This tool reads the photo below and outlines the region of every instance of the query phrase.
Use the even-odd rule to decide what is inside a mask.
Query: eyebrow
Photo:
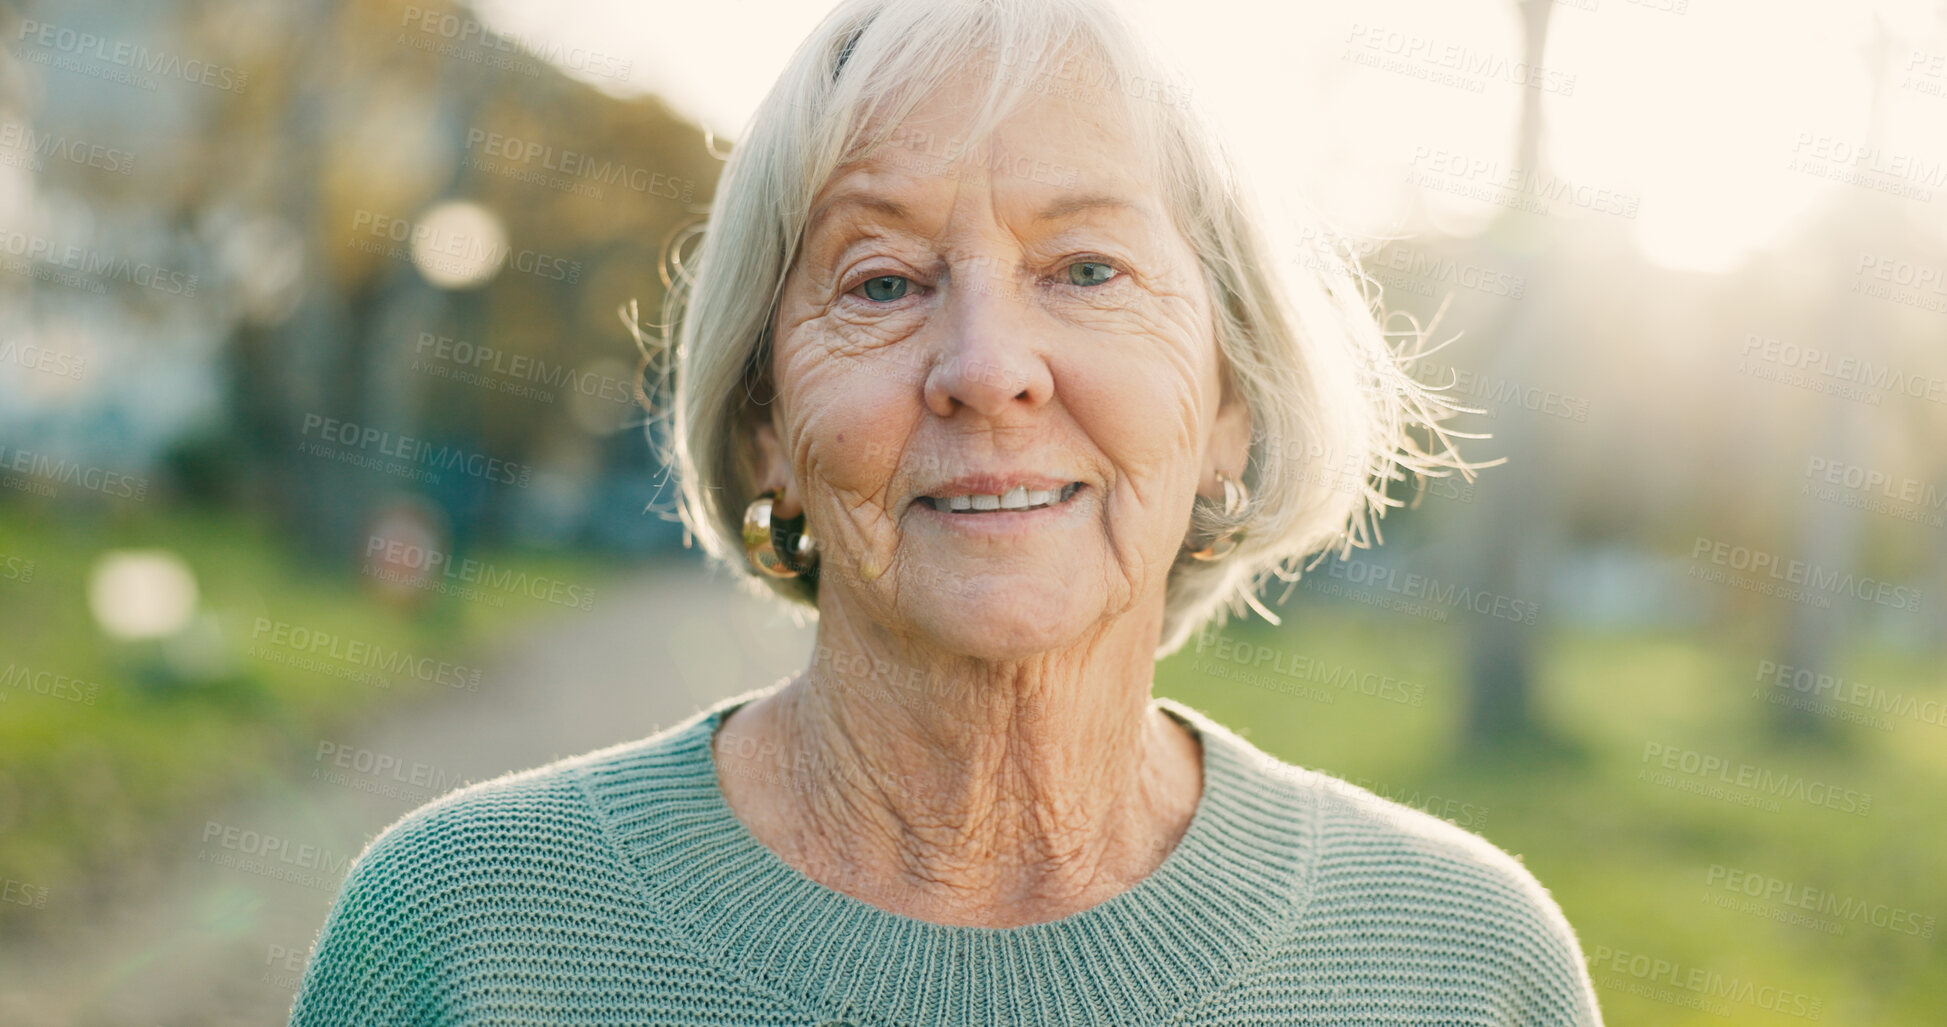
[[[1118,197],[1102,194],[1092,194],[1056,200],[1034,217],[1035,222],[1059,220],[1101,209],[1128,211],[1147,217],[1147,212],[1142,206]]]
[[[910,208],[894,200],[871,194],[848,192],[829,199],[814,210],[807,222],[806,235],[813,234],[824,220],[842,208],[853,207],[880,213],[892,220],[910,222],[915,218]],[[1032,218],[1035,223],[1061,220],[1097,210],[1111,210],[1132,212],[1147,219],[1148,211],[1143,206],[1115,196],[1103,194],[1089,194],[1059,199],[1045,207]]]
[[[882,214],[893,220],[909,222],[914,218],[909,208],[899,202],[879,196],[859,193],[845,193],[830,199],[813,210],[807,222],[805,233],[808,237],[814,233],[823,221],[839,209],[847,207],[859,207]]]

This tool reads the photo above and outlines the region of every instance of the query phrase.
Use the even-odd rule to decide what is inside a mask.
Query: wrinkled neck
[[[1198,741],[1150,702],[1153,640],[1130,639],[1111,627],[1067,649],[1003,663],[916,652],[823,620],[812,666],[789,685],[731,716],[717,740],[726,798],[761,841],[809,877],[887,909],[935,922],[1003,926],[1060,918],[1120,894],[1159,866],[1190,823],[1202,788]]]

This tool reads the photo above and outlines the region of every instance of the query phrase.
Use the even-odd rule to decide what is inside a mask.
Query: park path
[[[480,692],[442,695],[389,711],[380,721],[293,755],[286,779],[264,782],[236,801],[185,819],[181,842],[110,910],[64,915],[49,902],[51,919],[32,941],[0,945],[0,1025],[125,1025],[152,1027],[260,1026],[285,1023],[309,946],[321,927],[344,872],[317,874],[308,881],[275,878],[220,861],[234,858],[251,832],[287,840],[286,853],[314,845],[326,860],[357,856],[371,837],[408,811],[450,788],[649,734],[717,699],[775,681],[801,667],[812,646],[811,629],[796,627],[777,604],[755,600],[684,553],[605,585],[592,609],[540,618],[484,651]],[[359,773],[385,757],[402,769]],[[338,752],[349,753],[350,768],[335,764]]]

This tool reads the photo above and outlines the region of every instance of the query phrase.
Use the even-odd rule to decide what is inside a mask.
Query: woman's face
[[[780,515],[803,509],[821,548],[820,613],[948,652],[986,659],[1016,659],[1072,645],[1132,612],[1160,627],[1166,578],[1186,536],[1194,493],[1222,497],[1214,470],[1241,472],[1251,427],[1241,399],[1224,405],[1210,296],[1191,247],[1171,222],[1162,192],[1141,175],[1146,162],[1102,103],[1038,95],[962,161],[949,166],[939,157],[966,134],[958,111],[970,93],[956,92],[925,103],[870,160],[839,169],[815,201],[804,244],[786,280],[775,327],[772,372],[777,398],[757,432],[771,486],[786,485]]]

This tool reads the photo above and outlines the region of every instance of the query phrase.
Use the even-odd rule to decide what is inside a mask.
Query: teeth
[[[967,512],[1032,509],[1066,501],[1080,487],[1076,482],[1057,489],[1032,490],[1019,486],[1002,495],[966,495],[947,497],[933,497],[931,501],[935,508],[955,512]]]

